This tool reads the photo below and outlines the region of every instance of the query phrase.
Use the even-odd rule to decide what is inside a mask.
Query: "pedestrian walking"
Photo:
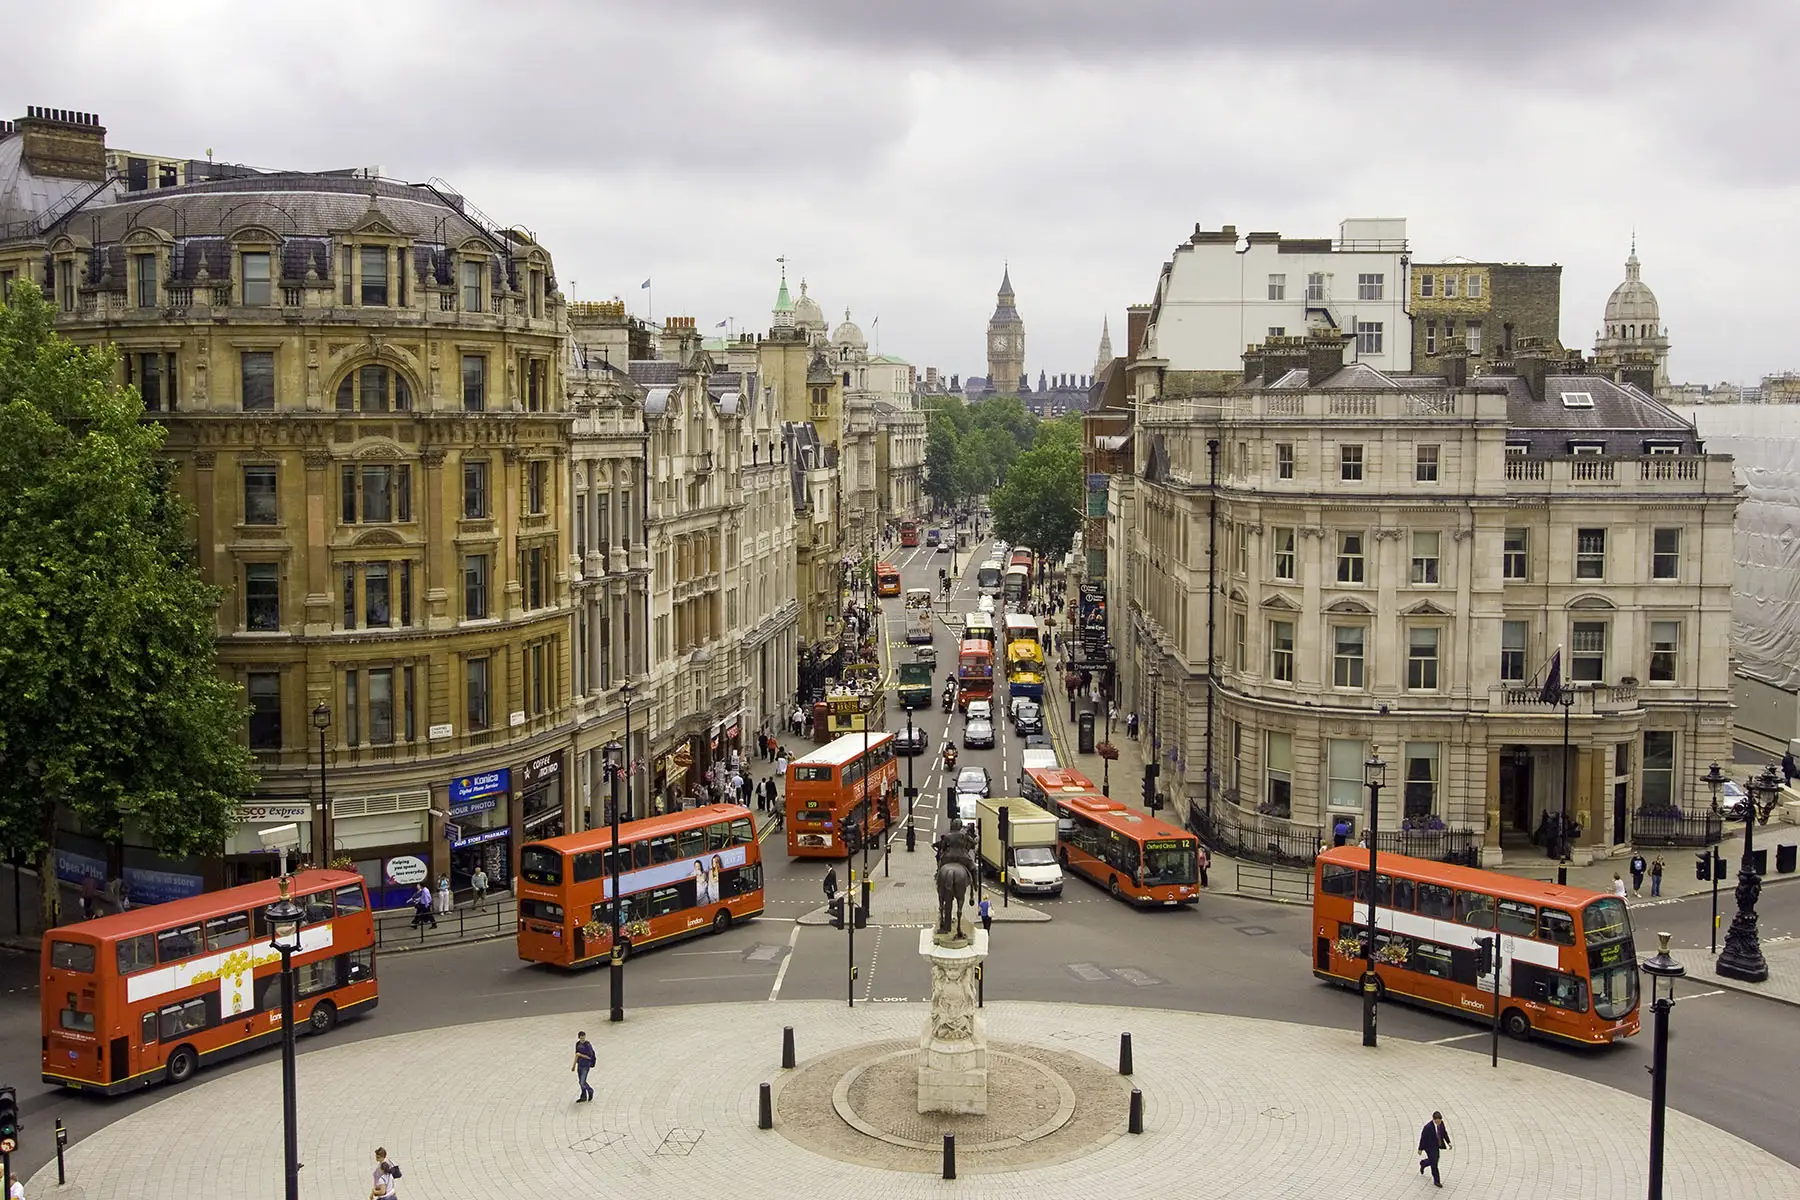
[[[84,874],[80,895],[80,903],[84,919],[93,919],[101,914],[101,893],[96,881],[96,877],[90,874]]]
[[[838,894],[838,880],[834,866],[829,866],[823,880],[823,891],[828,901]]]
[[[489,884],[488,876],[482,866],[478,864],[471,878],[471,886],[473,894],[473,906],[478,909],[484,908]]]
[[[1791,784],[1796,777],[1800,777],[1800,765],[1796,761],[1795,755],[1790,751],[1784,754],[1782,761],[1782,768],[1785,782]]]
[[[1650,868],[1651,888],[1651,893],[1653,897],[1659,896],[1665,867],[1665,860],[1660,855],[1651,862]]]
[[[1647,868],[1647,862],[1641,853],[1635,852],[1629,862],[1629,870],[1632,877],[1632,892],[1634,896],[1640,895],[1643,881]]]
[[[1441,1112],[1434,1111],[1431,1118],[1421,1130],[1418,1149],[1422,1156],[1419,1166],[1422,1175],[1429,1166],[1435,1186],[1442,1188],[1439,1166],[1440,1152],[1451,1148],[1451,1140]]]
[[[1622,900],[1626,899],[1628,895],[1627,886],[1619,873],[1615,872],[1613,888],[1615,896]]]
[[[992,919],[991,902],[984,896],[979,902],[978,910],[983,930],[987,931],[991,930]]]
[[[414,929],[428,925],[435,929],[438,924],[433,909],[433,899],[431,890],[425,883],[421,882],[411,901],[415,911],[415,915],[411,924]]]
[[[372,1174],[371,1200],[386,1200],[398,1196],[397,1181],[402,1175],[400,1168],[389,1159],[385,1148],[379,1147],[374,1150],[375,1164]]]
[[[450,880],[447,875],[440,875],[437,887],[437,910],[439,914],[447,915],[453,910],[453,897]]]
[[[588,1082],[589,1071],[597,1062],[596,1052],[588,1040],[585,1031],[578,1031],[578,1037],[574,1050],[574,1059],[571,1070],[578,1075],[579,1094],[576,1103],[587,1102],[593,1100],[594,1092]]]
[[[1201,889],[1208,889],[1208,873],[1211,863],[1210,849],[1202,842],[1198,847],[1197,862],[1199,873],[1199,880]]]

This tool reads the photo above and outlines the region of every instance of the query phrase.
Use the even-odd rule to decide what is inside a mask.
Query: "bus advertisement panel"
[[[915,520],[905,520],[900,523],[900,540],[903,547],[917,547],[920,543],[920,524]]]
[[[1397,854],[1381,853],[1377,860],[1375,970],[1383,992],[1446,1012],[1493,1021],[1496,980],[1480,940],[1496,939],[1499,947],[1499,1010],[1501,1027],[1517,1038],[1537,1033],[1584,1046],[1605,1044],[1634,1035],[1639,1029],[1638,965],[1626,904],[1616,896]],[[1366,968],[1369,881],[1367,849],[1347,845],[1320,852],[1315,863],[1313,971],[1317,978],[1356,988]]]
[[[1025,567],[1015,565],[1006,570],[1002,585],[1002,596],[1009,609],[1022,607],[1029,592],[1029,574]]]
[[[978,591],[983,594],[998,595],[1001,589],[1004,566],[998,559],[989,559],[982,562],[978,568],[976,582]]]
[[[295,1019],[315,1034],[329,1031],[341,1017],[369,1012],[378,1004],[373,926],[364,879],[356,872],[305,869],[282,881],[267,880],[54,928],[42,940],[40,982],[43,1081],[76,1090],[119,1094],[163,1081],[184,1082],[203,1066],[279,1041],[282,1035],[281,958],[273,945],[264,910],[285,893],[300,908],[299,950],[292,957],[296,983]]]
[[[789,764],[785,804],[788,850],[791,857],[841,858],[861,848],[863,836],[879,836],[898,820],[899,802],[898,768],[892,732],[841,737]]]
[[[1097,793],[1052,796],[1049,807],[1058,817],[1058,856],[1066,871],[1072,871],[1105,888],[1115,898],[1141,906],[1170,906],[1198,903],[1198,839],[1193,833],[1128,808]]]
[[[929,588],[913,588],[906,591],[905,598],[906,622],[905,639],[907,643],[916,645],[934,642],[934,619],[932,609],[932,594]]]
[[[762,860],[750,810],[742,806],[718,804],[622,824],[619,837],[620,958],[641,948],[708,931],[723,932],[735,921],[756,917],[764,908]],[[612,880],[614,857],[611,830],[603,827],[528,844],[521,849],[517,947],[520,959],[569,968],[611,957],[613,946]]]
[[[901,577],[898,569],[893,563],[881,562],[876,567],[875,573],[877,594],[882,597],[893,597],[901,594]]]
[[[959,708],[965,712],[971,700],[993,700],[993,654],[989,643],[972,639],[964,639],[959,650],[957,673]]]

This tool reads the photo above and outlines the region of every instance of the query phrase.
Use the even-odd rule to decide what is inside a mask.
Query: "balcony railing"
[[[1723,821],[1720,815],[1713,813],[1692,813],[1670,808],[1659,810],[1638,809],[1631,816],[1632,844],[1640,846],[1705,846],[1721,841]]]
[[[1635,683],[1605,684],[1570,683],[1569,688],[1576,700],[1573,710],[1574,715],[1628,711],[1636,708],[1639,702],[1638,687]],[[1561,717],[1561,707],[1558,703],[1543,701],[1541,686],[1527,684],[1508,684],[1490,688],[1490,708],[1522,713],[1538,712],[1543,715]]]
[[[1718,455],[1656,455],[1613,457],[1579,455],[1545,458],[1509,457],[1504,467],[1508,483],[1522,485],[1508,490],[1524,494],[1548,494],[1561,487],[1604,489],[1631,488],[1725,496],[1733,495],[1735,487],[1730,458]]]

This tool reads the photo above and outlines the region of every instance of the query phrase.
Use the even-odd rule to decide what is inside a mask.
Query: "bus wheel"
[[[1517,1008],[1508,1008],[1503,1012],[1501,1020],[1502,1029],[1508,1036],[1518,1039],[1525,1039],[1529,1037],[1532,1028],[1528,1016]]]
[[[712,924],[714,934],[722,934],[730,928],[732,919],[729,911],[722,909],[715,915]]]
[[[1116,875],[1109,878],[1108,890],[1113,899],[1120,899],[1122,896],[1122,890]]]
[[[309,1031],[314,1034],[323,1034],[332,1029],[337,1023],[337,1009],[331,1001],[324,1000],[315,1005],[308,1019]]]
[[[184,1045],[178,1048],[167,1061],[166,1069],[168,1078],[172,1083],[181,1084],[191,1079],[198,1070],[199,1062],[197,1054],[192,1047]]]

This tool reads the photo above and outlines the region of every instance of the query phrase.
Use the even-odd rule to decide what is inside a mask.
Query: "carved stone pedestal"
[[[984,1019],[977,1009],[977,969],[988,955],[987,931],[974,929],[967,945],[951,947],[938,945],[930,928],[920,930],[920,952],[930,965],[932,980],[931,1011],[919,1042],[917,1111],[985,1115],[987,1111],[988,1079],[988,1054]]]

